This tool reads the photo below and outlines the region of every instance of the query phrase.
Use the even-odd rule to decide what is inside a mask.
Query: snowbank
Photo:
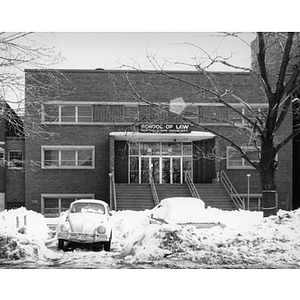
[[[215,267],[226,265],[240,267],[248,267],[255,266],[284,267],[289,265],[300,266],[300,209],[292,212],[279,211],[277,215],[264,219],[261,212],[237,211],[226,211],[210,208],[206,212],[226,224],[226,228],[217,227],[197,230],[192,226],[183,228],[178,226],[149,224],[147,220],[147,212],[115,212],[114,219],[120,218],[116,225],[115,232],[122,231],[122,252],[126,260],[131,263],[153,261],[168,257],[183,257],[188,260]]]
[[[48,237],[49,229],[46,224],[43,215],[35,212],[27,210],[23,207],[17,209],[7,210],[0,212],[0,258],[5,259],[19,259],[23,258],[35,260],[46,260],[55,256],[55,254],[45,246],[45,242]]]
[[[128,263],[149,262],[153,263],[165,260],[169,263],[176,260],[194,263],[203,268],[223,268],[227,266],[237,268],[249,268],[254,267],[271,268],[300,267],[300,209],[293,211],[279,211],[277,215],[264,219],[261,212],[237,211],[224,211],[213,208],[208,208],[205,213],[207,218],[212,218],[226,224],[227,228],[215,227],[208,229],[197,229],[192,226],[184,227],[166,224],[162,225],[150,224],[149,219],[150,211],[112,211],[113,230],[112,253],[104,253],[107,259],[118,253]],[[0,259],[24,259],[36,261],[47,261],[53,258],[67,257],[71,260],[73,254],[53,251],[45,247],[45,241],[48,237],[49,229],[46,224],[45,219],[41,214],[31,211],[27,211],[23,208],[0,212]],[[94,253],[94,259],[103,257],[103,253]]]

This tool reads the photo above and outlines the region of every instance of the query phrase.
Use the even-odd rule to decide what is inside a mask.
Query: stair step
[[[149,184],[116,184],[117,210],[133,210],[138,211],[148,209],[154,208],[154,202],[152,196],[151,189]]]
[[[116,184],[117,208],[119,210],[142,210],[154,208],[154,202],[152,196],[150,184],[130,184],[122,183],[120,184]],[[196,189],[197,189],[201,199],[205,202],[206,207],[210,206],[224,210],[233,210],[237,209],[223,186],[219,183],[205,183],[203,184],[195,184]],[[171,197],[192,197],[186,184],[156,184],[157,193],[160,200]]]
[[[224,210],[235,210],[236,208],[234,204],[222,184],[218,183],[214,183],[210,184],[205,183],[203,184],[195,184],[195,186],[198,192],[200,197],[205,203],[206,207],[209,207],[207,206],[218,208]]]

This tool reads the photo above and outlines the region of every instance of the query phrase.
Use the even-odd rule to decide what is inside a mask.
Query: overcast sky
[[[236,38],[228,37],[224,39],[220,37],[218,33],[192,32],[102,32],[44,32],[38,34],[38,40],[46,46],[54,46],[56,51],[61,52],[65,60],[59,64],[53,66],[54,68],[71,69],[93,69],[97,68],[112,69],[117,69],[124,65],[136,67],[144,69],[154,69],[146,56],[154,57],[161,65],[169,61],[164,67],[166,69],[193,70],[185,64],[193,64],[205,55],[199,48],[203,48],[211,56],[220,55],[227,57],[233,56],[231,62],[241,66],[250,67],[250,49],[246,43]],[[242,37],[248,44],[255,38],[254,34],[247,33],[243,33]],[[212,68],[211,70],[224,70],[223,66],[219,65]]]

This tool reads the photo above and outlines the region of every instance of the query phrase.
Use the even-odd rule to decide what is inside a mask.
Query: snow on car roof
[[[171,197],[169,198],[165,198],[159,202],[162,203],[169,203],[170,205],[174,204],[177,205],[179,203],[183,203],[185,201],[186,205],[188,203],[204,203],[201,199],[190,197]]]
[[[102,204],[108,206],[108,205],[105,201],[96,199],[77,199],[79,200],[75,200],[75,201],[71,203],[95,203]]]
[[[205,219],[204,217],[205,213],[205,203],[201,199],[190,197],[173,197],[171,198],[165,198],[160,202],[162,206],[166,208],[166,214],[165,218],[168,223],[177,223],[189,221],[197,221]]]

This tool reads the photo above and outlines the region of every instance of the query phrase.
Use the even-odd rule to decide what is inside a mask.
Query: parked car
[[[211,217],[210,217],[205,208],[205,203],[201,199],[189,197],[174,197],[163,199],[159,204],[152,209],[150,216],[150,224],[175,224],[183,226],[187,226],[192,225],[198,229],[203,228],[209,228],[217,226],[226,227],[226,225]]]
[[[58,241],[58,249],[64,249],[64,242],[74,242],[93,246],[98,249],[101,249],[102,245],[105,251],[110,251],[111,248],[112,232],[111,214],[107,203],[101,200],[91,199],[80,199],[82,200],[77,200],[71,203],[68,211],[63,214],[57,226],[56,232]]]

